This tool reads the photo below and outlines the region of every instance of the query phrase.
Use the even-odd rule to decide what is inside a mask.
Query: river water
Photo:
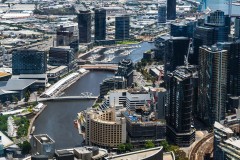
[[[225,12],[225,14],[228,14],[228,5],[226,3],[229,1],[227,0],[207,0],[207,7],[208,7],[213,11],[217,10],[221,10]],[[232,14],[235,14],[240,15],[239,8],[240,10],[240,6],[238,6],[232,5]],[[196,0],[201,2],[203,0]],[[232,0],[234,1],[236,0]]]
[[[88,107],[92,106],[94,101],[81,100],[77,101],[53,102],[47,102],[47,106],[43,112],[39,116],[36,120],[34,124],[35,128],[34,134],[48,134],[51,138],[55,140],[56,144],[56,149],[71,148],[76,146],[80,146],[83,140],[82,136],[79,135],[77,130],[74,126],[73,122],[76,118],[78,112],[84,110]],[[91,71],[76,82],[64,91],[63,96],[69,96],[80,95],[84,92],[89,92],[95,95],[99,95],[99,85],[105,78],[113,76],[114,74],[113,72],[99,71]],[[130,58],[135,62],[141,60],[144,52],[154,47],[152,43],[145,42],[141,44],[141,48],[139,48],[126,57],[116,57],[113,62],[119,62],[123,58]]]

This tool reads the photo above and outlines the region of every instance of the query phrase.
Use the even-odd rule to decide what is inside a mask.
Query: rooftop
[[[107,157],[106,160],[142,160],[146,159],[151,156],[155,155],[161,151],[162,149],[162,147],[154,147],[156,148],[152,148],[138,151],[134,152],[129,152],[127,153],[114,156]]]
[[[218,122],[215,122],[214,125],[214,129],[217,129],[227,133],[233,134],[233,131],[229,128],[224,126]]]
[[[22,90],[28,87],[37,81],[34,79],[9,79],[6,85],[6,86],[1,87],[0,89],[8,91],[17,91]]]
[[[232,137],[230,138],[224,142],[228,144],[229,144],[235,147],[236,147],[237,150],[240,150],[240,139],[238,138]]]

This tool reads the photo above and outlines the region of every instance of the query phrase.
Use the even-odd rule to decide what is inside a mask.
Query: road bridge
[[[88,64],[84,65],[80,65],[80,68],[83,68],[87,70],[102,70],[115,71],[113,72],[117,71],[118,67],[118,65],[116,64]]]

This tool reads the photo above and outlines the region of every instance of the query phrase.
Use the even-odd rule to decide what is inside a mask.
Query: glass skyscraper
[[[105,40],[106,38],[106,10],[102,8],[98,8],[96,9],[95,10],[95,40]]]
[[[78,20],[79,37],[79,43],[90,43],[91,41],[91,12],[88,10],[80,10],[77,16]]]
[[[176,0],[167,0],[167,19],[170,20],[175,20],[176,18]]]
[[[127,15],[121,15],[123,16],[119,16],[115,18],[115,39],[118,40],[122,40],[129,39],[130,22],[130,17]]]

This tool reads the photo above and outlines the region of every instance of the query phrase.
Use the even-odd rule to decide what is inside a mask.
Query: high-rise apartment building
[[[124,59],[120,61],[118,65],[118,70],[116,74],[116,76],[120,76],[124,77],[127,81],[127,85],[128,87],[132,86],[133,82],[133,62],[129,59]]]
[[[176,18],[176,0],[167,0],[167,19],[170,20],[175,20]]]
[[[105,40],[106,38],[106,10],[102,8],[98,8],[96,9],[95,10],[95,40]]]
[[[158,8],[158,23],[166,23],[166,18],[167,10],[167,6],[165,5],[160,5]]]
[[[123,15],[115,17],[115,39],[118,40],[122,40],[129,39],[130,23],[130,19],[129,15]]]
[[[45,74],[47,69],[47,56],[46,52],[42,51],[26,49],[17,49],[19,50],[14,50],[12,53],[12,71],[13,75],[26,74]]]
[[[78,22],[79,38],[79,43],[90,43],[91,41],[91,11],[87,10],[80,10],[78,14],[77,13]]]
[[[228,51],[228,63],[227,80],[227,94],[231,95],[232,96],[240,96],[240,79],[239,81],[240,75],[240,41],[236,41],[234,42],[225,42],[217,43],[217,46],[222,49],[224,49]]]
[[[56,40],[57,38],[56,42],[57,46],[70,46],[73,50],[74,48],[74,52],[77,52],[78,50],[78,31],[77,26],[65,26],[61,25],[61,26],[57,28],[57,33]]]
[[[168,75],[169,76],[167,92],[167,106],[166,111],[167,133],[167,139],[179,146],[184,146],[182,147],[190,146],[195,140],[195,129],[191,127],[193,123],[192,117],[193,119],[193,105],[194,95],[193,78],[197,72],[193,72],[190,70],[185,66],[181,66]]]
[[[228,54],[227,50],[222,50],[214,46],[210,47],[204,46],[199,48],[199,88],[198,107],[197,109],[198,117],[208,125],[213,125],[215,121],[219,122],[225,118],[226,103],[227,89],[227,70]]]

